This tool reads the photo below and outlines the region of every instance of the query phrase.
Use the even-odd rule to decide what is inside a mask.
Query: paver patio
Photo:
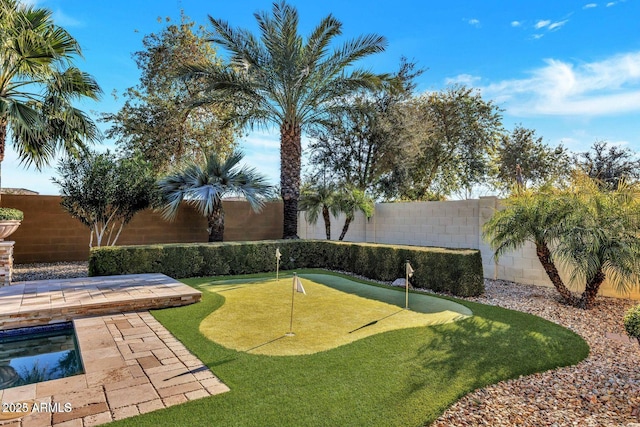
[[[0,415],[0,427],[93,426],[225,392],[229,390],[198,358],[193,355],[145,309],[177,306],[193,303],[200,299],[200,292],[162,274],[135,275],[24,282],[0,288],[0,329],[39,325],[73,320],[85,374],[0,390],[0,401],[7,403],[29,402],[48,405],[48,409],[42,412],[33,412],[20,418],[5,420]]]
[[[9,286],[0,287],[0,330],[70,321],[80,317],[186,305],[199,301],[201,296],[200,292],[172,278],[162,274],[135,274],[133,275],[107,276],[22,282],[17,282]]]

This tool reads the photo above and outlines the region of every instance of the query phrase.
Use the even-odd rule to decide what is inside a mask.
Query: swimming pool
[[[84,371],[78,347],[74,328],[71,322],[60,324],[0,331],[0,390],[8,388],[82,374]]]

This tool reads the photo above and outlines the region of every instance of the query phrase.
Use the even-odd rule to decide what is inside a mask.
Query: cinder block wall
[[[71,217],[60,205],[60,196],[10,195],[2,195],[1,201],[3,207],[13,207],[24,211],[25,217],[17,231],[6,239],[16,241],[14,249],[14,263],[72,261],[88,260],[90,234],[89,229],[78,220]],[[175,221],[167,223],[159,213],[149,210],[138,213],[124,229],[117,242],[119,244],[138,244],[206,242],[208,238],[206,219],[198,214],[192,206],[182,206]],[[240,201],[224,201],[223,205],[225,210],[225,241],[278,239],[282,237],[282,203],[268,203],[260,214],[253,213],[248,203]]]
[[[551,287],[552,285],[538,259],[533,243],[529,243],[520,249],[506,254],[496,263],[490,245],[482,238],[482,228],[497,209],[501,209],[500,201],[495,197],[483,197],[472,200],[435,202],[390,203],[376,203],[374,216],[367,220],[362,214],[358,213],[344,240],[355,242],[364,242],[477,249],[481,251],[485,278],[506,280],[520,283]],[[299,217],[299,235],[303,238],[325,239],[324,224],[321,217],[315,225],[307,223],[303,212]],[[630,294],[619,294],[605,281],[600,291],[600,295],[640,299],[640,287]],[[332,239],[337,239],[339,235],[337,222],[342,227],[343,218],[332,218]],[[566,271],[559,271],[565,282],[569,283]],[[572,289],[577,292],[583,292],[579,286]]]

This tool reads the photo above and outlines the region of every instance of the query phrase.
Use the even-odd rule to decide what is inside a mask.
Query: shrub
[[[640,343],[640,304],[627,311],[624,317],[624,324],[627,335],[631,338],[635,338]]]
[[[23,212],[17,209],[11,208],[0,208],[0,220],[17,220],[22,221],[24,216]]]
[[[180,278],[185,277],[248,274],[275,270],[275,252],[278,247],[282,253],[280,268],[284,270],[320,267],[351,272],[377,280],[390,281],[404,276],[404,262],[409,259],[415,271],[411,282],[415,287],[462,296],[477,296],[484,292],[482,263],[479,251],[360,243],[351,243],[316,240],[278,240],[274,241],[206,243],[127,246],[92,248],[89,261],[89,272],[90,276],[101,275],[157,272]]]

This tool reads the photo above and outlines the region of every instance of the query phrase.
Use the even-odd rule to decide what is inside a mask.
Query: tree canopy
[[[138,86],[129,88],[124,94],[125,103],[117,113],[103,114],[102,121],[112,124],[105,136],[116,139],[119,149],[127,153],[138,152],[160,172],[168,172],[171,166],[187,159],[204,158],[204,152],[215,151],[222,154],[231,152],[234,147],[238,129],[227,122],[231,109],[218,103],[214,103],[193,108],[189,102],[205,88],[205,81],[197,78],[186,80],[178,79],[181,69],[188,63],[207,61],[216,67],[223,67],[222,61],[208,41],[211,36],[203,27],[197,27],[183,12],[179,23],[172,23],[167,17],[167,26],[159,32],[146,35],[143,39],[144,50],[133,53],[133,57],[142,74]]]
[[[74,66],[74,61],[81,56],[81,50],[77,41],[63,28],[55,24],[49,9],[22,4],[15,0],[0,0],[0,163],[4,160],[5,144],[9,136],[21,161],[28,166],[34,165],[38,170],[51,162],[60,151],[74,155],[87,151],[88,145],[100,140],[100,133],[92,120],[82,111],[74,106],[75,101],[86,99],[97,100],[102,92],[94,78]]]

